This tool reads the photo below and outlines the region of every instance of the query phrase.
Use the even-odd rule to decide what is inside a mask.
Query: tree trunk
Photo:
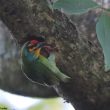
[[[46,36],[46,40],[49,42],[55,41],[56,46],[59,48],[58,56],[56,57],[60,58],[60,62],[58,63],[58,67],[66,74],[71,77],[71,80],[67,83],[60,83],[60,85],[56,87],[56,89],[59,95],[64,98],[67,102],[69,102],[74,106],[76,110],[109,110],[110,108],[110,87],[109,83],[110,79],[110,72],[104,72],[104,60],[102,50],[95,34],[95,24],[94,19],[97,15],[94,11],[88,15],[86,15],[80,16],[76,18],[72,17],[73,21],[71,21],[69,17],[68,17],[64,14],[56,10],[53,10],[53,11],[49,9],[48,4],[45,0],[9,0],[0,0],[0,16],[3,21],[11,31],[14,36],[17,40],[17,41],[21,43],[23,38],[27,37],[28,33],[33,34],[42,35]],[[6,83],[7,83],[9,79],[5,82],[7,74],[10,74],[5,72],[1,77],[1,73],[0,76],[2,79],[0,85],[1,88],[5,90],[12,91],[13,88],[14,93],[17,93],[16,88],[18,91],[18,87],[14,86],[9,83],[6,88]],[[35,96],[36,89],[32,89],[29,93],[28,92],[30,88],[26,90],[24,89],[23,88],[26,87],[24,81],[25,78],[19,77],[18,73],[22,73],[17,71],[16,76],[20,79],[22,84],[20,84],[20,85],[22,89],[23,95],[27,95]],[[16,78],[14,77],[13,79],[14,74],[10,77],[12,82],[16,82]],[[30,86],[36,87],[36,84],[31,84]],[[56,93],[52,90],[52,89],[48,91],[53,91],[54,97]],[[76,25],[74,25],[74,22],[76,22]],[[86,26],[87,28],[83,27]]]
[[[19,49],[16,44],[16,42],[12,37],[12,36],[9,31],[6,27],[1,21],[0,24],[0,88],[6,91],[8,91],[12,93],[16,93],[17,94],[27,96],[45,98],[56,97],[58,96],[54,89],[53,88],[49,88],[42,86],[38,84],[35,84],[31,82],[26,78],[21,70],[21,67],[20,62],[21,64],[20,57],[20,53]]]

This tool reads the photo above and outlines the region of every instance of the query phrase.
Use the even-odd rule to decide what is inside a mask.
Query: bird
[[[59,85],[61,81],[62,82],[66,82],[70,80],[70,77],[63,73],[64,72],[59,71],[61,70],[57,67],[55,59],[56,58],[54,48],[49,44],[44,41],[39,40],[35,39],[31,39],[33,40],[28,41],[25,43],[24,44],[21,49],[21,58],[22,62],[21,67],[23,72],[28,79],[33,82],[36,83],[41,84],[39,85],[50,86]]]

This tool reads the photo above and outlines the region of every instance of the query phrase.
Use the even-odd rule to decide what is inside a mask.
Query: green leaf
[[[56,9],[61,10],[62,9],[65,13],[70,14],[79,14],[84,13],[91,9],[98,7],[100,6],[91,0],[59,0],[57,1],[53,4],[53,8]]]
[[[0,104],[0,110],[12,110],[10,108],[7,104],[1,103]]]
[[[29,108],[28,110],[63,110],[63,105],[59,99],[47,99],[40,102],[40,103]]]
[[[96,30],[98,38],[98,39],[102,47],[104,55],[105,68],[105,72],[106,71],[110,70],[110,16],[105,13],[103,13],[99,19],[98,23],[96,25]]]
[[[110,12],[110,8],[106,9],[105,10],[109,12]]]

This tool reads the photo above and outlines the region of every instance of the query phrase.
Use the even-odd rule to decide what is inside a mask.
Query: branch
[[[78,110],[104,110],[110,108],[109,104],[110,94],[110,90],[108,85],[109,83],[110,78],[110,74],[104,72],[104,62],[102,50],[98,41],[95,35],[95,39],[98,45],[94,44],[94,39],[90,40],[88,35],[80,35],[78,30],[77,30],[75,25],[70,20],[66,15],[56,10],[52,11],[48,8],[47,3],[45,0],[16,0],[0,0],[0,14],[1,18],[11,31],[16,39],[20,42],[22,38],[26,37],[28,33],[34,33],[46,36],[46,40],[49,42],[55,41],[56,45],[58,46],[60,50],[57,57],[58,58],[60,59],[58,63],[58,67],[66,74],[71,77],[71,78],[70,82],[66,83],[61,83],[58,87],[57,85],[56,89],[59,95],[65,99],[66,101],[71,102],[74,107]],[[90,24],[92,23],[91,21]]]

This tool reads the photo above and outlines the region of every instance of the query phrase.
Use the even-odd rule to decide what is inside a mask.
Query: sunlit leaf
[[[108,15],[105,13],[103,13],[99,19],[99,20],[96,26],[96,30],[98,38],[99,41],[102,47],[104,55],[105,67],[105,71],[108,71],[110,68],[110,15]]]
[[[84,13],[91,9],[98,7],[99,7],[98,4],[97,4],[91,0],[59,0],[53,4],[53,8],[56,9],[61,10],[62,9],[65,13],[70,14],[79,14]]]
[[[7,106],[7,104],[0,103],[0,110],[11,110],[9,106]]]
[[[44,100],[40,102],[40,103],[29,108],[28,110],[63,110],[63,105],[59,99],[46,99],[48,100]]]

